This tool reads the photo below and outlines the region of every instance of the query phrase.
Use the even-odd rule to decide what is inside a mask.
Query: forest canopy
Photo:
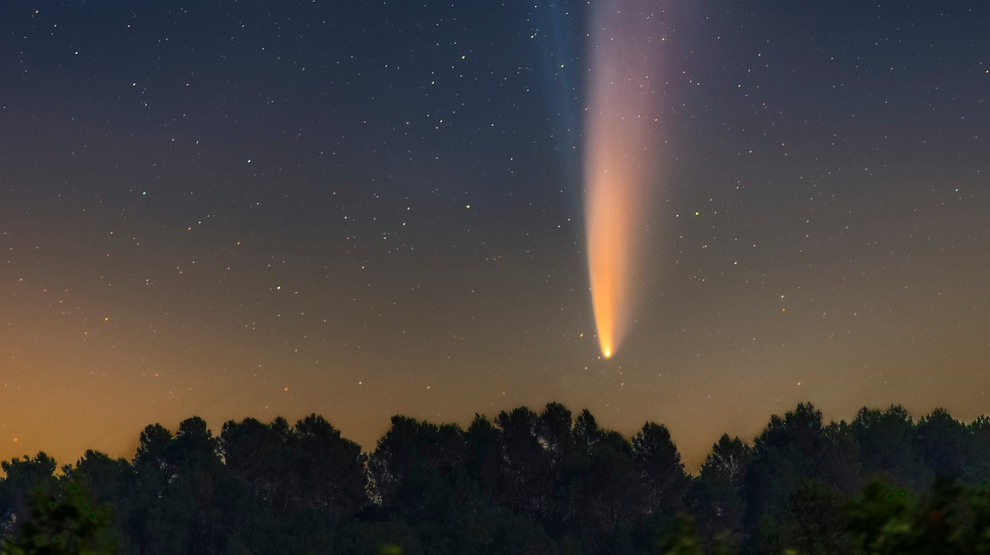
[[[1,463],[5,476],[0,482],[0,526],[4,554],[55,553],[194,555],[401,554],[729,554],[990,553],[990,420],[983,415],[967,425],[940,408],[915,421],[901,406],[860,410],[853,422],[823,422],[822,413],[807,403],[777,417],[751,442],[723,434],[694,476],[687,473],[666,426],[648,421],[631,439],[601,427],[587,409],[576,415],[559,403],[549,403],[538,413],[526,407],[475,418],[467,428],[398,416],[370,453],[315,413],[291,424],[284,417],[265,423],[252,418],[226,422],[217,435],[197,416],[183,421],[175,432],[155,423],[141,431],[139,447],[131,461],[88,450],[75,464],[61,467],[43,452]]]

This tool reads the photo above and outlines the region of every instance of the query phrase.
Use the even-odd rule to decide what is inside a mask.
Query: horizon
[[[362,453],[370,455],[375,451],[378,442],[390,428],[387,424],[371,442],[363,442],[350,435],[331,418],[318,412],[307,412],[293,417],[278,415],[264,420],[250,415],[225,419],[215,425],[211,419],[195,414],[191,414],[172,423],[157,421],[146,423],[135,428],[133,435],[133,447],[125,455],[90,446],[82,448],[72,460],[64,459],[55,451],[43,448],[13,455],[0,455],[0,460],[4,461],[24,457],[32,458],[39,453],[45,453],[59,463],[58,472],[62,473],[62,466],[74,466],[87,450],[103,453],[114,459],[121,458],[132,461],[138,446],[141,432],[146,426],[158,424],[175,433],[181,421],[196,417],[203,418],[214,437],[219,437],[221,427],[229,421],[239,422],[248,418],[254,418],[267,425],[279,417],[285,418],[290,426],[311,414],[324,417],[332,425],[341,432],[341,437],[353,441],[360,446]],[[756,432],[746,435],[725,431],[712,438],[704,452],[686,452],[679,441],[677,432],[662,420],[652,419],[642,422],[639,427],[630,431],[615,428],[589,409],[601,428],[619,432],[625,439],[630,440],[649,421],[666,427],[671,432],[671,440],[676,447],[685,470],[689,475],[697,476],[702,464],[722,435],[740,439],[744,444],[752,446],[755,440],[763,431],[773,416],[782,416],[796,408],[796,404],[789,408],[768,414]],[[946,407],[935,407],[923,413],[916,413],[909,408],[895,403],[884,406],[865,406],[858,409],[849,417],[836,418],[809,401],[799,401],[798,403],[810,404],[822,413],[823,423],[851,423],[861,408],[883,410],[897,406],[904,408],[915,424],[923,417],[938,409],[945,409],[959,422],[969,425],[981,416],[990,416],[990,412],[981,413],[969,418],[961,417]],[[462,421],[435,420],[408,414],[397,414],[389,417],[402,416],[436,425],[455,424],[465,432],[474,416]],[[498,413],[525,406],[539,415],[547,403],[538,407],[526,405],[507,407],[491,414],[477,413],[493,422]],[[562,403],[567,409],[571,410],[574,418],[586,407],[572,407]],[[4,474],[0,469],[0,477]]]

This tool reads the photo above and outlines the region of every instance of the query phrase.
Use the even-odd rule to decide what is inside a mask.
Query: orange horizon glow
[[[639,237],[642,232],[652,176],[654,128],[657,121],[651,76],[656,57],[655,47],[663,39],[654,36],[656,20],[650,14],[651,4],[642,0],[613,2],[593,17],[587,127],[585,137],[585,210],[588,263],[592,300],[601,352],[606,359],[613,356],[628,331],[635,297],[633,284],[642,243]]]

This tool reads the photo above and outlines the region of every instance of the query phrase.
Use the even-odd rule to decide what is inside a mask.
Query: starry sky
[[[774,414],[811,400],[831,419],[851,419],[859,407],[900,403],[917,416],[941,405],[966,421],[988,410],[990,396],[990,5],[986,2],[717,0],[655,3],[657,161],[649,217],[634,232],[643,246],[634,320],[616,356],[601,358],[589,290],[582,202],[582,149],[592,15],[615,0],[506,2],[467,0],[379,1],[15,2],[0,7],[0,458],[44,451],[70,464],[88,447],[129,458],[142,426],[200,415],[217,431],[225,420],[319,413],[370,451],[395,414],[466,425],[475,414],[555,401],[594,412],[601,425],[630,435],[648,419],[665,423],[692,469],[724,431],[751,439]]]

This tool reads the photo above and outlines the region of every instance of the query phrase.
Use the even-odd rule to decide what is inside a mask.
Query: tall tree
[[[218,546],[215,523],[217,519],[213,506],[215,490],[221,463],[217,440],[213,437],[204,420],[198,417],[192,417],[180,423],[178,433],[173,437],[170,431],[158,424],[147,426],[141,436],[141,441],[134,459],[138,504],[142,510],[135,511],[129,525],[139,539],[141,552],[153,551],[163,554],[197,554],[214,553]]]
[[[679,452],[671,439],[669,431],[664,425],[648,421],[632,440],[632,446],[635,454],[636,470],[641,487],[645,493],[647,514],[664,513],[671,514],[684,508],[684,496],[691,481],[684,469]]]
[[[429,508],[427,501],[439,493],[439,485],[448,484],[456,471],[462,471],[466,457],[466,444],[463,433],[456,425],[439,426],[402,416],[393,416],[392,426],[379,442],[377,448],[368,458],[368,470],[372,488],[382,507],[395,509],[401,506],[429,512],[440,507]]]
[[[476,414],[474,419],[465,434],[466,446],[466,469],[470,478],[480,484],[482,489],[490,499],[494,500],[499,498],[502,479],[502,459],[499,432],[492,423],[483,415]]]
[[[92,495],[94,502],[106,508],[109,516],[109,525],[100,533],[108,538],[105,543],[115,545],[128,554],[137,548],[131,544],[129,536],[125,532],[124,525],[131,519],[134,506],[133,490],[134,486],[134,474],[130,462],[123,458],[113,459],[101,452],[87,450],[73,467],[64,467],[66,476]]]
[[[55,470],[57,465],[55,460],[43,452],[39,452],[35,457],[31,458],[26,455],[21,458],[0,462],[0,467],[7,476],[0,483],[0,529],[6,536],[16,532],[17,523],[24,522],[28,515],[32,495],[36,492],[49,493],[53,491],[56,485]]]
[[[287,448],[288,438],[288,426],[284,419],[278,419],[270,426],[252,418],[247,418],[240,422],[229,421],[223,425],[219,440],[221,454],[229,472],[246,483],[254,497],[264,504],[274,509],[282,510],[288,497],[285,486],[287,465],[284,452]]]
[[[615,431],[596,430],[594,441],[589,443],[586,468],[577,479],[576,508],[577,532],[589,552],[608,552],[626,539],[619,536],[621,523],[631,523],[642,511],[642,483],[638,480],[632,445],[623,437]]]
[[[572,412],[559,403],[548,403],[537,419],[536,432],[539,443],[544,449],[547,462],[548,483],[547,500],[541,515],[544,519],[557,525],[562,525],[574,516],[574,504],[575,482],[583,464],[582,455],[578,449],[572,431]]]
[[[966,464],[966,454],[970,447],[970,430],[961,422],[957,420],[946,410],[942,408],[937,408],[928,415],[921,418],[916,429],[915,437],[923,457],[925,461],[936,476],[944,478],[959,478],[963,476]]]
[[[742,488],[752,457],[752,449],[737,437],[730,439],[727,434],[723,434],[703,463],[698,477],[692,483],[687,499],[691,513],[697,518],[698,526],[709,549],[718,539],[726,545],[738,545],[745,537],[742,524],[745,507]]]
[[[550,462],[537,434],[538,418],[536,414],[526,407],[520,407],[508,412],[501,412],[494,421],[498,429],[503,465],[502,485],[498,500],[514,512],[532,515],[541,515],[547,505],[549,488]]]
[[[931,482],[932,475],[922,457],[914,438],[915,432],[911,417],[903,407],[896,405],[884,410],[862,408],[849,428],[859,445],[860,459],[866,472],[883,478],[893,483],[919,491],[925,490]]]
[[[340,432],[322,417],[312,414],[298,422],[295,426],[299,454],[295,459],[294,469],[298,474],[304,487],[301,493],[307,506],[324,508],[335,516],[357,511],[366,504],[364,466],[365,458],[357,444],[342,437]]]
[[[971,437],[971,443],[967,458],[967,465],[965,473],[965,478],[968,483],[975,484],[990,484],[990,418],[986,415],[981,415],[972,422],[969,427],[969,433]]]
[[[177,474],[169,495],[177,499],[176,505],[191,505],[194,509],[186,516],[190,535],[189,553],[193,555],[206,554],[212,555],[216,552],[220,539],[217,535],[217,525],[220,517],[214,506],[217,485],[223,470],[218,441],[207,427],[207,423],[201,417],[191,417],[181,422],[172,449],[174,453],[173,458],[177,466]]]
[[[127,532],[133,539],[141,553],[155,552],[164,555],[180,555],[188,552],[189,529],[187,524],[195,510],[189,499],[173,495],[170,487],[178,477],[178,464],[173,446],[174,437],[170,431],[159,424],[146,426],[141,434],[139,446],[132,463],[135,472],[133,497],[136,507],[126,525]]]
[[[801,403],[792,411],[787,412],[783,418],[773,414],[767,428],[755,439],[752,459],[745,481],[746,516],[744,523],[750,532],[755,532],[760,519],[778,521],[792,493],[803,480],[820,479],[844,493],[851,494],[860,487],[861,472],[854,441],[845,423],[824,425],[821,412],[809,403]]]

